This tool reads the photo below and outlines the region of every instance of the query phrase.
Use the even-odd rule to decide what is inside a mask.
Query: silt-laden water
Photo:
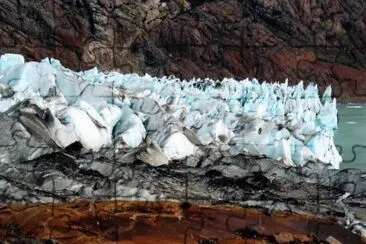
[[[338,149],[341,154],[343,160],[341,165],[341,169],[348,168],[353,168],[366,169],[366,104],[352,104],[337,104],[338,114],[338,130],[335,131],[335,143]]]

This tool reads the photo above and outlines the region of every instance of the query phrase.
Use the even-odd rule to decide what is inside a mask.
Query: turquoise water
[[[341,169],[348,168],[353,168],[366,169],[366,104],[350,104],[337,104],[338,114],[338,130],[335,131],[335,144],[339,146],[338,149],[341,154],[343,161],[341,165]]]

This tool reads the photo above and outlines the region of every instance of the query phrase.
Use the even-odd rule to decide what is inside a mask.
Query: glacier
[[[108,157],[112,154],[105,151],[110,149],[117,158],[124,159],[132,153],[137,159],[154,166],[164,165],[176,160],[199,161],[219,152],[220,155],[233,156],[241,154],[271,158],[279,161],[288,166],[302,166],[310,161],[319,162],[337,170],[342,160],[334,144],[334,132],[337,128],[337,114],[336,101],[329,86],[320,98],[316,84],[311,83],[305,87],[301,80],[296,86],[288,86],[288,81],[271,83],[261,82],[255,79],[236,80],[229,78],[218,81],[206,79],[181,80],[173,76],[161,78],[135,74],[122,74],[114,71],[100,72],[97,68],[76,72],[62,66],[59,60],[47,57],[39,62],[26,62],[22,55],[9,53],[0,56],[0,115],[10,118],[1,124],[0,132],[11,142],[12,150],[7,146],[5,138],[0,143],[1,156],[0,163],[8,163],[21,160],[31,160],[44,154],[56,151],[63,151],[76,143],[80,146],[80,154],[99,153]]]

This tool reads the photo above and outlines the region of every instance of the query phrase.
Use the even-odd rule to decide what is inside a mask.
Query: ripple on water
[[[359,105],[347,105],[346,108],[351,108],[356,109],[363,108],[363,106]]]

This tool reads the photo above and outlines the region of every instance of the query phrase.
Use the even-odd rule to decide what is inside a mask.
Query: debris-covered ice
[[[140,160],[153,165],[167,164],[171,161],[194,156],[198,160],[214,150],[226,155],[232,156],[242,154],[264,156],[283,161],[286,165],[302,165],[309,161],[317,161],[338,169],[341,159],[334,144],[333,130],[337,129],[337,117],[336,100],[331,98],[331,90],[329,86],[320,99],[316,85],[310,84],[304,89],[302,80],[297,86],[289,86],[287,82],[270,84],[247,79],[239,81],[232,79],[225,79],[218,82],[210,79],[185,81],[172,77],[155,78],[148,75],[124,74],[115,72],[103,73],[94,68],[86,71],[75,72],[62,66],[58,60],[45,58],[40,62],[26,62],[20,54],[5,54],[0,57],[0,112],[12,119],[7,121],[3,120],[0,130],[5,139],[1,140],[1,149],[6,147],[5,140],[13,140],[13,150],[1,156],[0,160],[5,163],[14,160],[29,160],[53,150],[61,150],[77,142],[82,146],[81,153],[88,151],[99,152],[107,147],[126,152],[133,151]],[[21,139],[24,145],[19,147]],[[45,143],[38,148],[39,143]],[[33,139],[35,144],[30,143]]]

